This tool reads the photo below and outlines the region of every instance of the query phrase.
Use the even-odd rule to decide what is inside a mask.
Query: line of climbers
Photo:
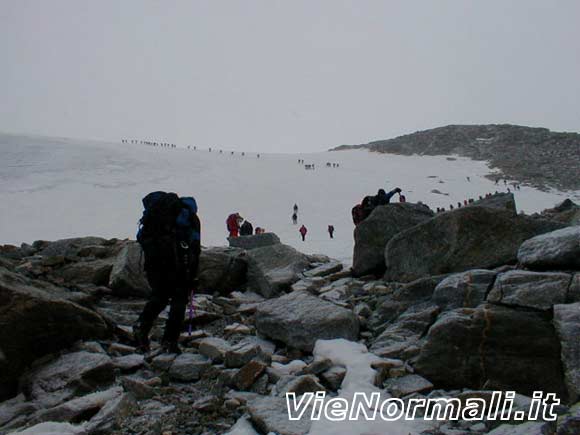
[[[467,206],[476,203],[476,201],[473,197],[468,199],[464,199],[463,202],[458,201],[456,207],[452,204],[449,205],[449,210],[453,210],[456,208],[466,207]],[[503,194],[497,191],[496,191],[493,193],[486,193],[485,196],[479,195],[478,201],[485,200],[483,199],[491,198],[497,195]],[[437,213],[441,213],[446,211],[446,207],[437,207],[436,210]],[[512,191],[507,187],[507,193],[509,193]]]
[[[177,148],[177,145],[169,143],[156,141],[147,140],[127,139],[121,139],[121,143],[146,145],[158,147],[171,148]],[[189,150],[194,149],[192,150],[197,150],[197,146],[188,145],[187,148]],[[245,156],[246,152],[240,152],[240,156]],[[208,147],[208,151],[212,153],[212,147]],[[261,157],[258,152],[256,155],[257,159]],[[223,154],[223,150],[221,148],[218,153]],[[232,150],[229,154],[233,155],[236,153]]]
[[[141,144],[143,145],[156,146],[168,148],[177,148],[177,145],[169,143],[163,142],[154,141],[146,140],[127,139],[123,139],[122,138],[121,143]]]

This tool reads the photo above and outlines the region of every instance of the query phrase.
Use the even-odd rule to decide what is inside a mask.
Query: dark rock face
[[[521,246],[518,252],[518,259],[520,263],[529,268],[538,270],[553,269],[559,269],[564,270],[569,269],[580,270],[580,226],[572,226],[537,236],[525,241]]]
[[[264,233],[256,235],[235,237],[234,238],[230,237],[228,238],[229,246],[231,247],[244,249],[249,250],[261,247],[275,245],[281,243],[279,238],[276,234],[272,233]]]
[[[68,290],[30,279],[0,267],[0,341],[6,360],[0,360],[0,385],[13,382],[26,368],[34,360],[44,355],[64,349],[80,339],[103,338],[109,334],[109,329],[104,319],[96,313],[71,302],[65,299],[72,293]]]
[[[433,212],[425,206],[411,203],[395,203],[376,207],[369,216],[355,228],[354,233],[355,244],[353,255],[353,275],[358,276],[374,273],[380,274],[384,272],[385,267],[384,252],[385,247],[389,240],[404,230],[426,221],[433,217]]]
[[[247,260],[244,251],[240,249],[235,248],[216,247],[202,250],[200,258],[199,275],[200,291],[205,292],[212,293],[217,291],[221,294],[228,294],[234,291],[239,290],[246,284]]]
[[[407,230],[393,237],[385,249],[385,258],[387,267],[386,278],[392,280],[409,281],[425,276],[464,271],[475,268],[483,268],[487,269],[516,262],[518,249],[523,241],[535,236],[561,228],[561,224],[525,216],[515,216],[509,211],[499,210],[482,207],[467,207],[441,214],[430,220]]]
[[[310,263],[308,257],[287,245],[280,244],[253,249],[247,252],[248,263],[247,288],[252,291],[254,291],[267,298],[276,296],[290,289],[291,285],[299,280],[303,271],[308,267]]]
[[[430,329],[415,365],[416,371],[439,387],[446,388],[484,388],[511,389],[529,396],[536,390],[555,393],[565,401],[567,394],[562,366],[560,359],[560,344],[549,315],[541,312],[519,310],[504,307],[485,304],[473,309],[459,309],[444,313]]]
[[[256,313],[256,327],[259,333],[272,339],[281,341],[291,347],[311,352],[317,339],[325,339],[344,338],[348,340],[354,340],[358,339],[359,323],[357,318],[351,311],[320,299],[305,292],[298,291],[260,304]]]

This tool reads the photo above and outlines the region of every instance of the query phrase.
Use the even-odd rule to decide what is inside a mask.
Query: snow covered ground
[[[282,241],[308,253],[323,253],[350,264],[353,246],[351,208],[366,195],[373,194],[381,187],[389,190],[399,185],[410,202],[422,201],[434,208],[505,188],[502,183],[498,186],[483,176],[491,171],[485,163],[462,158],[403,156],[370,153],[366,151],[350,151],[284,155],[280,154],[245,154],[202,150],[174,149],[137,145],[38,137],[0,135],[0,244],[30,242],[39,239],[51,240],[68,237],[92,235],[134,239],[142,209],[141,198],[152,190],[166,190],[197,197],[202,224],[202,243],[207,246],[226,245],[225,219],[230,213],[238,211],[254,225],[263,227],[278,234]],[[567,197],[580,198],[580,193],[543,192],[524,186],[515,195],[519,209],[530,213],[552,206]],[[299,205],[299,225],[290,223],[294,202]],[[301,223],[309,229],[306,241],[302,243],[298,231]],[[305,170],[297,159],[317,165],[315,170]],[[331,240],[327,232],[329,223],[335,226],[335,238]],[[326,168],[325,162],[339,162],[340,168]],[[431,193],[435,188],[449,196]]]

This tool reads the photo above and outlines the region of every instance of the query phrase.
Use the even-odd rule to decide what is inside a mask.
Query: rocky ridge
[[[500,175],[495,174],[489,176],[495,178],[499,176],[545,189],[550,187],[565,190],[580,190],[580,178],[578,171],[580,164],[580,134],[575,133],[553,132],[545,128],[536,128],[505,124],[492,124],[490,125],[451,125],[417,132],[386,140],[380,140],[358,145],[343,145],[330,150],[335,151],[350,149],[367,149],[374,152],[408,155],[458,155],[489,162],[491,167],[500,171]]]

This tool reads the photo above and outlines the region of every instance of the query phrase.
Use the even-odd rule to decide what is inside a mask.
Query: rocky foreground
[[[133,241],[91,237],[0,247],[0,401],[0,434],[31,434],[254,435],[261,434],[302,435],[311,432],[310,420],[288,421],[284,393],[326,391],[330,396],[340,394],[351,360],[320,349],[336,345],[367,354],[375,385],[386,398],[449,397],[490,399],[492,390],[516,390],[516,409],[527,410],[534,390],[556,393],[561,399],[558,422],[421,422],[414,434],[580,434],[580,208],[569,201],[538,216],[517,215],[510,196],[504,201],[480,204],[436,215],[418,204],[395,204],[379,207],[356,228],[353,270],[322,255],[305,255],[284,244],[273,233],[232,239],[232,247],[207,248],[202,251],[199,292],[196,296],[191,334],[182,333],[183,354],[146,358],[133,348],[130,331],[150,291],[142,271],[140,247]],[[153,333],[154,344],[162,336],[163,314]]]

